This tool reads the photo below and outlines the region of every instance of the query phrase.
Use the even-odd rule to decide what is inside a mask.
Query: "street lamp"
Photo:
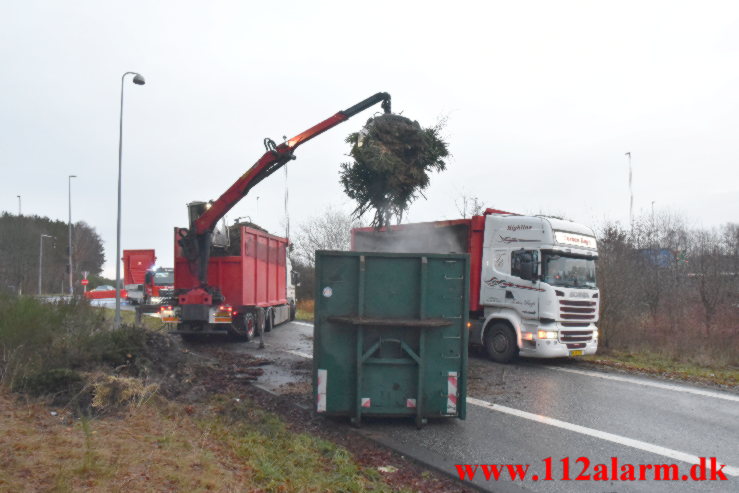
[[[21,208],[21,195],[17,195],[18,201],[18,206],[19,214],[17,215],[21,216],[22,215]]]
[[[628,157],[629,171],[629,184],[630,200],[629,217],[631,230],[633,231],[633,200],[632,177],[632,171],[631,156],[631,152],[627,152],[624,154]]]
[[[43,238],[56,238],[50,235],[42,234],[40,236],[40,243],[39,264],[38,287],[38,295],[42,295],[42,279],[43,257]]]
[[[76,175],[68,175],[68,202],[69,206],[68,229],[68,256],[69,278],[69,293],[71,297],[73,294],[73,275],[72,252],[72,236],[71,213],[71,179],[76,177]]]
[[[120,327],[121,320],[120,311],[120,267],[121,223],[121,187],[122,165],[122,142],[123,120],[124,86],[124,80],[127,75],[133,75],[132,82],[137,85],[145,85],[145,80],[142,75],[135,72],[125,72],[121,78],[121,99],[119,129],[119,152],[118,175],[117,220],[117,233],[116,254],[115,258],[116,266],[116,304],[114,324],[116,328]]]

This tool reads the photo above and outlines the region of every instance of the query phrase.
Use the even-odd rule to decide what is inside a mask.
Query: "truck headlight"
[[[539,330],[538,333],[538,338],[541,339],[557,339],[558,335],[557,331],[551,331]]]

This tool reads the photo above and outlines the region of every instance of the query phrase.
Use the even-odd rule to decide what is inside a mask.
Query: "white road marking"
[[[293,324],[301,325],[306,326],[312,327],[314,326],[313,324],[299,321],[292,321]]]
[[[304,358],[308,359],[312,359],[312,355],[310,354],[295,350],[282,350],[285,352]]]
[[[481,407],[556,427],[634,448],[692,464],[698,464],[701,459],[697,456],[637,440],[589,428],[541,415],[535,414],[469,397],[467,397],[467,403]],[[739,467],[726,465],[722,470],[726,475],[739,476]]]
[[[726,393],[722,393],[679,385],[657,382],[598,372],[575,369],[553,366],[546,366],[545,368],[611,380],[624,382],[668,390],[690,393],[697,395],[732,401],[739,402],[739,396]]]

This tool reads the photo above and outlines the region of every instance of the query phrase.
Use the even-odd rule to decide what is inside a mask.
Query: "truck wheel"
[[[296,310],[297,312],[296,304],[295,302],[291,302],[289,308],[289,319],[290,321],[294,321],[296,317]]]
[[[269,332],[272,330],[274,323],[273,315],[273,311],[271,309],[267,309],[265,313],[265,321],[264,330],[265,332]]]
[[[256,321],[253,313],[247,313],[242,315],[238,315],[228,328],[230,336],[235,340],[247,342],[254,337],[256,330]]]
[[[501,363],[509,363],[518,355],[518,349],[515,334],[511,327],[504,323],[500,322],[495,322],[486,330],[484,339],[485,347],[489,357],[494,361]]]

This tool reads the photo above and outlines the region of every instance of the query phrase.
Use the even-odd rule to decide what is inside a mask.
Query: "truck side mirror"
[[[296,271],[292,270],[294,271],[291,271],[291,280],[293,285],[295,286],[299,286],[300,284],[300,273]]]

